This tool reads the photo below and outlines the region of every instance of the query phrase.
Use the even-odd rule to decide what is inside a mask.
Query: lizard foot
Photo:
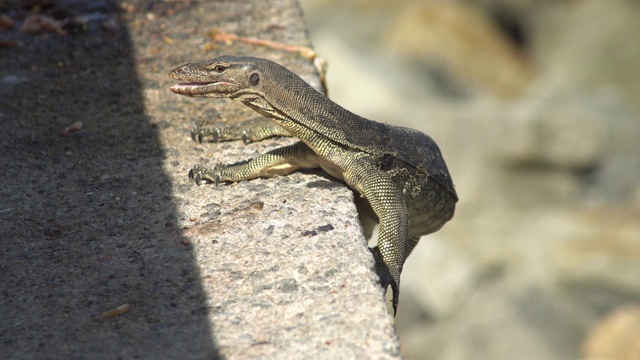
[[[194,165],[188,174],[189,178],[194,179],[197,185],[199,186],[206,183],[214,183],[217,188],[220,181],[220,172],[221,166],[217,165],[212,169],[204,167],[200,165]]]
[[[194,142],[202,143],[204,137],[208,136],[212,136],[212,142],[216,143],[220,141],[236,140],[240,139],[245,145],[256,140],[255,139],[250,130],[242,128],[239,124],[236,126],[221,126],[206,128],[198,127],[192,130],[191,137]]]
[[[277,136],[291,136],[288,132],[281,127],[266,118],[259,117],[249,119],[238,123],[224,124],[217,124],[212,127],[203,127],[199,126],[192,130],[191,135],[194,142],[201,143],[205,137],[212,137],[212,142],[240,140],[246,145],[247,144],[267,138]]]
[[[399,301],[399,295],[400,271],[398,271],[396,276],[393,276],[388,266],[384,261],[380,252],[377,246],[369,250],[373,253],[375,264],[375,270],[379,277],[379,282],[384,291],[385,296],[387,289],[390,285],[393,293],[392,305],[394,312],[394,317],[396,314]]]
[[[214,136],[213,137],[213,143],[218,142],[218,140],[220,136],[220,132],[221,130],[217,128],[204,128],[198,127],[194,129],[193,129],[191,133],[191,137],[193,141],[198,143],[202,143],[204,137],[210,135]]]

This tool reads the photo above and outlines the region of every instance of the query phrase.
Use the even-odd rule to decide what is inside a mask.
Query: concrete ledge
[[[216,27],[239,35],[297,45],[309,46],[299,7],[294,0],[239,2],[157,3],[131,2],[123,17],[127,27],[112,32],[90,27],[77,34],[36,36],[13,32],[25,45],[7,50],[1,61],[1,115],[8,128],[1,135],[0,226],[6,247],[1,256],[0,343],[10,358],[401,358],[393,325],[372,270],[372,260],[362,235],[350,189],[317,171],[272,179],[262,179],[229,186],[196,186],[185,176],[193,164],[233,163],[294,141],[279,138],[245,146],[240,142],[194,144],[188,132],[199,122],[240,121],[255,115],[249,108],[230,102],[183,98],[168,92],[167,70],[179,64],[227,54],[262,56],[279,62],[318,84],[312,61],[293,53],[240,42],[212,43],[207,33]],[[81,130],[61,138],[58,132],[78,120],[84,123]]]

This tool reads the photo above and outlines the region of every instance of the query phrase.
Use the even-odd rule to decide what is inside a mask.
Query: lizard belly
[[[335,178],[339,180],[344,181],[344,169],[330,160],[322,157],[318,157],[318,162],[321,168],[330,175]]]

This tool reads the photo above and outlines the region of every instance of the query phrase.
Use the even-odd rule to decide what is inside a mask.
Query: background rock
[[[621,307],[604,318],[594,329],[585,343],[583,349],[586,359],[636,360],[640,358],[640,341],[638,337],[640,333],[640,306],[636,305],[629,305]]]
[[[359,114],[375,120],[421,129],[434,137],[442,149],[461,199],[455,217],[442,230],[423,239],[405,265],[402,284],[404,296],[396,323],[405,356],[416,359],[566,359],[598,356],[606,352],[582,351],[606,316],[626,304],[640,302],[640,118],[640,67],[637,40],[640,5],[632,1],[585,0],[575,1],[455,1],[350,2],[303,0],[314,46],[329,63],[328,79],[329,95],[340,104]],[[505,83],[495,74],[509,75]]]
[[[463,82],[465,87],[478,87],[502,97],[511,97],[519,95],[528,85],[533,75],[533,68],[521,51],[496,24],[474,8],[452,1],[423,1],[409,3],[393,12],[394,21],[390,25],[381,40],[388,48],[396,52],[398,57],[439,72],[440,76]]]

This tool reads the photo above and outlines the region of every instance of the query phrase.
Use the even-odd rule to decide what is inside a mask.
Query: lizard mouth
[[[216,82],[186,82],[188,83],[184,83],[176,84],[179,86],[200,86],[213,84]]]
[[[171,86],[170,90],[175,93],[182,95],[196,97],[224,97],[237,91],[239,87],[235,84],[228,82],[220,81],[218,82],[191,82],[181,83]]]

